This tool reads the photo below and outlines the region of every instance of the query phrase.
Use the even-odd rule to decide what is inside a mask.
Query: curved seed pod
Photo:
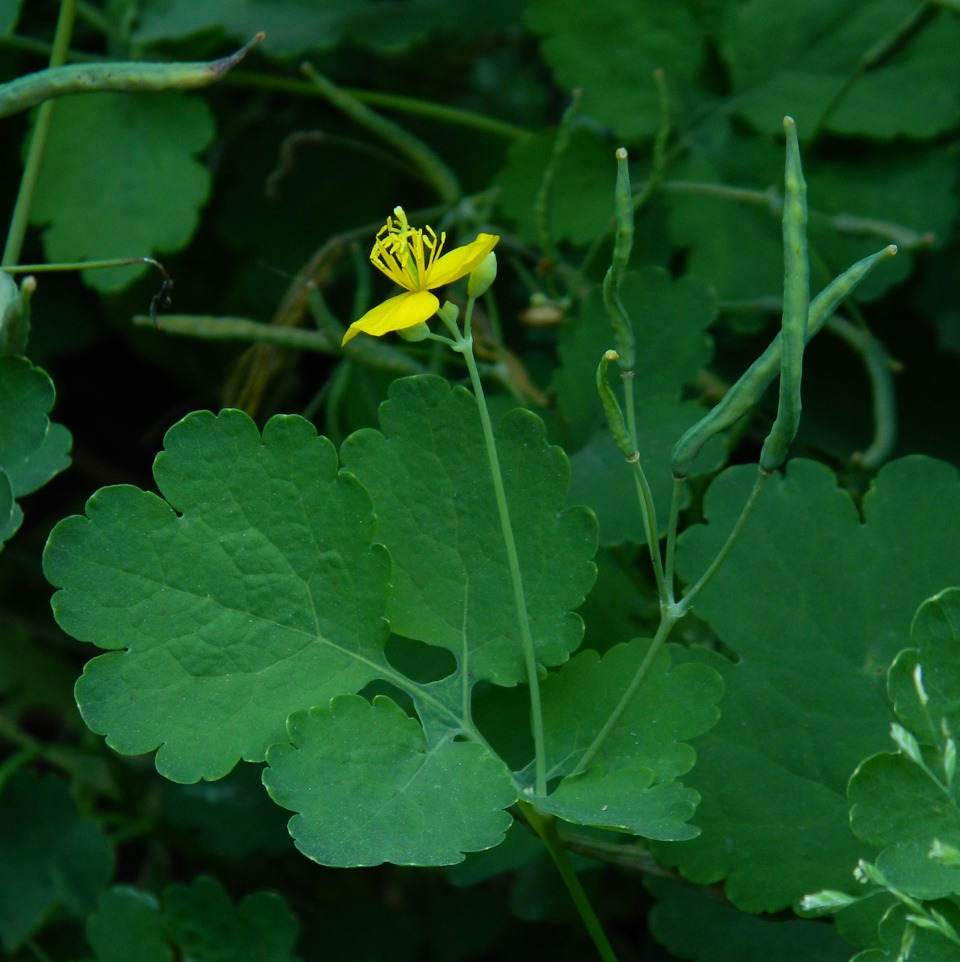
[[[102,63],[60,66],[32,73],[0,86],[0,118],[31,108],[43,102],[70,94],[106,91],[153,91],[196,88],[214,83],[242,60],[250,50],[266,37],[260,32],[250,43],[229,57],[209,62],[165,63]]]
[[[729,390],[718,404],[702,419],[685,433],[675,447],[672,458],[672,469],[675,477],[682,478],[686,476],[693,461],[706,442],[716,435],[728,429],[756,404],[779,371],[781,364],[782,336],[779,332],[765,351]],[[807,342],[818,332],[841,304],[877,264],[895,255],[898,249],[894,244],[857,262],[825,288],[810,304],[806,336]]]
[[[629,438],[625,425],[622,411],[609,383],[607,371],[609,363],[619,359],[617,352],[609,349],[601,359],[596,376],[597,386],[612,435],[617,446],[626,459],[634,459],[636,451]]]
[[[631,253],[634,234],[634,207],[628,165],[628,152],[622,147],[615,152],[618,165],[617,185],[615,194],[617,227],[612,262],[603,282],[603,297],[605,306],[613,327],[621,370],[632,371],[635,361],[635,341],[632,325],[619,295],[620,284]]]
[[[784,270],[784,303],[782,321],[780,392],[777,416],[761,451],[760,470],[768,475],[782,464],[799,427],[801,411],[801,393],[802,357],[805,344],[809,309],[809,266],[806,231],[807,223],[807,190],[802,168],[795,122],[789,117],[784,117],[786,137],[785,188],[783,220]]]

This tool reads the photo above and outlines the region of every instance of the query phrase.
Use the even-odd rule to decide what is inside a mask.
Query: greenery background
[[[339,86],[408,98],[381,110],[431,147],[457,175],[465,197],[446,220],[452,233],[479,228],[503,233],[496,295],[511,366],[495,402],[500,412],[519,401],[534,409],[574,460],[574,493],[598,508],[603,532],[600,585],[584,609],[589,645],[603,651],[653,624],[652,589],[635,557],[636,525],[606,521],[596,488],[592,369],[606,342],[591,340],[589,318],[601,314],[594,290],[608,261],[616,146],[629,146],[636,185],[646,179],[660,116],[652,70],[663,69],[672,117],[664,184],[638,214],[633,267],[642,271],[634,315],[641,343],[637,390],[670,409],[649,454],[664,456],[685,422],[680,402],[713,401],[772,337],[782,277],[778,218],[766,192],[782,189],[782,114],[797,118],[810,187],[813,290],[856,259],[894,240],[902,252],[864,286],[847,318],[857,332],[876,337],[895,362],[896,442],[884,457],[923,452],[960,465],[956,394],[960,365],[960,241],[955,234],[960,118],[960,21],[956,4],[889,0],[804,0],[789,10],[774,0],[594,0],[492,0],[111,0],[82,5],[72,48],[79,57],[198,60],[225,55],[262,29],[268,40],[219,85],[187,94],[86,96],[58,103],[22,262],[153,255],[174,278],[174,311],[270,322],[297,273],[330,237],[381,221],[398,202],[411,212],[443,202],[401,153],[315,94],[297,67],[305,58]],[[107,882],[160,893],[168,931],[190,931],[190,911],[241,930],[216,891],[165,890],[205,874],[217,878],[235,902],[264,887],[282,893],[299,923],[298,956],[310,959],[580,958],[592,951],[551,867],[518,832],[488,866],[476,858],[452,870],[324,870],[298,855],[250,765],[221,782],[179,787],[158,777],[149,758],[120,758],[84,727],[71,688],[88,653],[54,624],[39,559],[48,532],[101,485],[127,482],[151,489],[151,463],[169,426],[193,409],[241,405],[261,423],[275,412],[306,412],[335,443],[374,419],[394,372],[337,356],[179,338],[132,324],[159,288],[157,274],[137,268],[40,277],[29,357],[50,373],[58,389],[55,416],[73,432],[73,467],[26,501],[24,526],[0,556],[0,735],[8,765],[0,770],[0,900],[30,897],[33,926],[5,941],[16,959],[108,957],[87,917]],[[578,865],[622,958],[848,958],[829,926],[780,921],[761,921],[670,882],[585,860]],[[873,477],[852,455],[868,449],[876,429],[871,387],[861,356],[828,331],[812,343],[805,366],[803,426],[794,451],[828,464],[857,498]],[[0,0],[0,81],[42,68],[57,16],[53,2]],[[353,320],[367,284],[378,298],[389,288],[363,265],[369,232],[331,261],[319,281],[326,303],[342,324]],[[555,132],[575,88],[584,92],[568,148],[555,167],[545,240],[534,211]],[[250,919],[270,917],[275,944],[260,946],[248,931],[222,958],[287,958],[296,936],[282,908],[256,906]],[[13,210],[30,116],[3,119],[0,209]],[[774,408],[766,402],[727,454],[731,463],[754,461]],[[37,877],[13,886],[3,841]],[[716,641],[706,623],[694,621],[679,631],[687,643]],[[689,933],[692,918],[711,934],[700,942]],[[467,112],[445,117],[431,103]]]

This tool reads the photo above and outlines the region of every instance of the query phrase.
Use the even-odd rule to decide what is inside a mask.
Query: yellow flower
[[[342,345],[361,332],[377,336],[412,327],[429,319],[439,308],[439,300],[431,291],[468,275],[485,259],[500,239],[497,235],[481,234],[471,243],[441,255],[445,239],[445,232],[438,237],[432,228],[410,229],[402,207],[393,210],[396,219],[388,217],[386,225],[379,231],[370,255],[371,263],[406,290],[402,294],[392,297],[371,310],[350,326],[343,338]]]

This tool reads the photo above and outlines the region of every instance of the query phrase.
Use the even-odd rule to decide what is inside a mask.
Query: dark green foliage
[[[385,962],[590,959],[596,955],[544,845],[522,816],[518,800],[557,816],[560,840],[621,961],[954,962],[960,954],[960,847],[955,749],[960,725],[959,269],[960,10],[954,0],[591,0],[91,0],[79,4],[62,78],[83,61],[101,80],[119,60],[156,72],[227,56],[263,30],[267,36],[234,70],[204,89],[84,94],[56,100],[33,194],[15,216],[28,230],[5,264],[159,257],[174,286],[147,263],[57,275],[0,274],[0,943],[12,962]],[[398,204],[456,248],[482,232],[499,234],[497,280],[472,313],[475,353],[490,407],[532,640],[528,658],[518,626],[514,583],[478,412],[462,357],[432,341],[339,341],[347,325],[397,291],[366,259],[378,227]],[[663,544],[673,516],[680,528],[674,604],[721,551],[753,486],[764,437],[793,437],[802,394],[803,420],[725,563],[663,645],[660,601],[630,456],[638,448]],[[0,84],[44,69],[56,28],[57,5],[0,0]],[[0,117],[0,203],[12,221],[23,168],[50,109]],[[614,443],[595,384],[601,356],[618,346],[606,375],[625,420]],[[784,182],[784,115],[795,119],[809,216],[803,233],[796,144]],[[531,679],[542,701],[545,791],[537,792]],[[778,407],[781,313],[786,301],[790,412]],[[799,388],[806,243],[811,311]],[[466,279],[436,294],[466,314]],[[632,677],[640,689],[606,729]],[[624,386],[633,330],[632,401]],[[872,254],[869,271],[834,280]]]

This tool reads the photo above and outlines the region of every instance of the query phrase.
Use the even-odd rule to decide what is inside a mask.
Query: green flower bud
[[[397,332],[401,338],[409,342],[418,342],[423,340],[429,336],[431,332],[428,326],[424,321],[407,328],[399,329]]]
[[[486,292],[496,279],[497,273],[497,261],[495,253],[491,251],[469,275],[468,288],[468,295],[472,298],[478,297]]]

